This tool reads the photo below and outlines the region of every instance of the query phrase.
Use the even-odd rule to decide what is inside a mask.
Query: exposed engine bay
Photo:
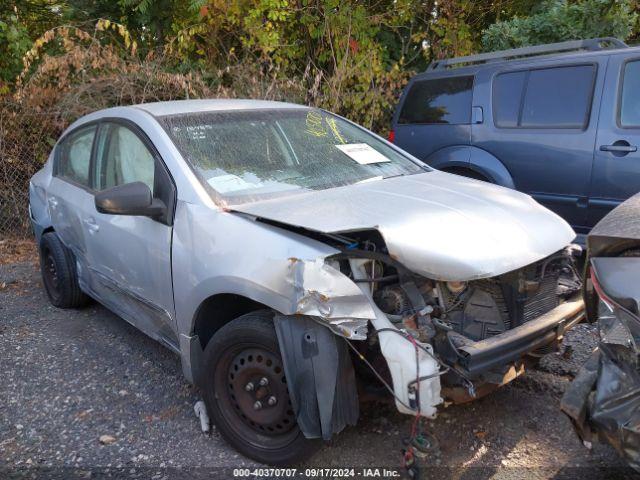
[[[563,252],[519,270],[496,278],[464,282],[441,282],[424,279],[416,279],[413,287],[391,281],[372,283],[374,300],[380,309],[396,324],[400,324],[421,341],[429,341],[435,333],[434,324],[449,329],[475,341],[497,335],[546,313],[556,307],[564,300],[581,289],[581,282],[570,255]],[[421,314],[414,309],[410,296],[419,294],[426,307]],[[388,276],[385,271],[382,276]]]
[[[516,351],[493,355],[497,360],[484,361],[477,369],[469,360],[469,355],[460,349],[480,345],[556,310],[559,306],[579,293],[582,283],[575,261],[581,252],[580,247],[572,246],[525,267],[492,278],[467,281],[440,281],[415,274],[387,254],[382,240],[372,233],[363,238],[332,236],[334,240],[343,240],[342,254],[330,259],[331,263],[365,290],[392,327],[405,334],[419,346],[427,346],[432,349],[437,371],[430,374],[431,378],[438,377],[454,398],[470,399],[489,391],[486,384],[500,385],[506,383],[525,370],[518,356],[547,353],[557,346],[551,341],[540,341],[541,345],[535,349],[535,343],[517,344],[521,350],[533,345],[529,351]],[[380,352],[379,338],[382,332],[388,332],[389,328],[381,328],[373,321],[375,329],[370,329],[367,341],[359,352],[373,363],[380,365],[384,363],[375,358]],[[388,363],[390,358],[382,352]],[[466,391],[462,397],[458,390]]]

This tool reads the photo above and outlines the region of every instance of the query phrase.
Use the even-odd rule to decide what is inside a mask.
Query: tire
[[[58,236],[53,231],[42,235],[40,246],[40,266],[44,286],[51,303],[58,308],[77,308],[86,305],[90,298],[82,292],[79,286],[78,281],[75,260],[71,251],[63,245]]]
[[[202,380],[205,401],[209,414],[223,437],[237,450],[244,455],[259,462],[271,465],[292,465],[308,457],[320,446],[320,441],[306,439],[299,428],[290,401],[276,334],[273,324],[271,311],[258,311],[241,316],[221,328],[210,340],[204,351],[204,374]],[[267,383],[260,383],[266,377]],[[256,407],[257,401],[262,406]]]

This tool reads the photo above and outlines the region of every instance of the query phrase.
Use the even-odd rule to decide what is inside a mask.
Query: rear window
[[[398,122],[402,124],[469,124],[471,117],[471,109],[473,82],[473,76],[461,76],[440,79],[416,81],[410,88],[401,110]]]
[[[505,73],[497,76],[493,85],[494,119],[496,126],[506,128],[583,128],[587,126],[592,98],[595,70],[595,65],[582,65],[580,66],[560,67]]]
[[[629,62],[625,65],[620,106],[620,124],[624,127],[640,127],[640,61]]]
[[[96,129],[95,125],[78,130],[69,135],[58,148],[57,167],[56,169],[57,175],[80,185],[87,187],[89,186],[89,173],[91,154]]]

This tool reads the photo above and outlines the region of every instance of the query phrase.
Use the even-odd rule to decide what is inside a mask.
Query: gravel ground
[[[95,478],[97,472],[117,472],[117,476],[149,478],[195,478],[197,472],[206,472],[208,477],[231,475],[215,469],[257,466],[231,449],[214,430],[211,435],[202,434],[192,408],[199,397],[197,390],[183,379],[178,357],[96,303],[80,311],[63,311],[50,306],[41,285],[38,269],[32,262],[0,265],[0,477],[14,476]],[[581,444],[558,407],[560,395],[597,341],[592,326],[578,325],[565,340],[572,348],[570,359],[556,354],[546,356],[537,369],[477,402],[442,409],[438,419],[426,425],[440,443],[441,456],[429,460],[433,474],[457,478],[618,478],[634,476],[609,445],[597,444],[590,451]],[[359,425],[340,434],[309,461],[308,466],[326,467],[371,466],[399,468],[402,438],[408,434],[411,419],[384,405],[363,405]],[[115,441],[104,446],[99,440],[102,435],[111,435]]]

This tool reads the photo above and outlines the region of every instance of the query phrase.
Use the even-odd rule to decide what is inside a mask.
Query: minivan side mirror
[[[141,182],[133,182],[113,187],[100,192],[95,195],[95,205],[98,212],[115,215],[119,215],[146,216],[154,218],[160,217],[166,214],[167,208],[162,200],[153,198],[151,191],[145,183]]]

